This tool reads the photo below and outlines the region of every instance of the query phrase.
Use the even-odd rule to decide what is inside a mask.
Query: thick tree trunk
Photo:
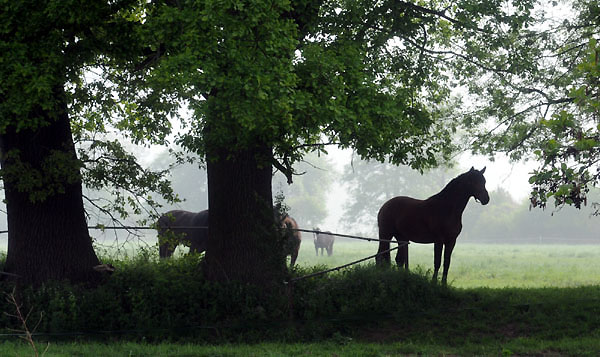
[[[4,279],[11,278],[22,284],[39,284],[46,281],[67,279],[73,282],[94,282],[100,275],[92,269],[99,262],[89,237],[82,198],[82,184],[68,116],[65,110],[56,117],[48,120],[48,124],[35,130],[15,130],[11,127],[4,133],[0,135],[0,152],[8,219],[8,248]],[[32,182],[25,181],[29,177],[33,178]]]
[[[270,288],[282,283],[285,272],[285,257],[283,253],[283,239],[278,237],[273,212],[271,180],[272,182],[271,148],[265,145],[254,149],[236,153],[218,152],[218,160],[207,160],[209,203],[209,237],[206,255],[207,274],[210,279],[224,281],[235,281]]]

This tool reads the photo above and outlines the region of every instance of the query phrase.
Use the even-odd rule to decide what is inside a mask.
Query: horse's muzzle
[[[481,198],[474,197],[476,201],[483,205],[487,205],[488,204],[490,199],[489,196],[490,195],[487,195]]]

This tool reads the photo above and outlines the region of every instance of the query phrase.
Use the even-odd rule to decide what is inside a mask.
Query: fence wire
[[[376,257],[380,255],[388,253],[401,247],[405,246],[409,244],[409,242],[402,242],[397,246],[367,257],[333,268],[318,272],[317,272],[299,277],[293,278],[285,283],[291,283],[308,278],[314,277],[345,268],[362,262]]]
[[[318,234],[324,234],[346,238],[369,241],[374,241],[392,243],[397,243],[397,246],[378,253],[343,265],[318,272],[313,273],[303,276],[294,278],[284,282],[286,285],[301,280],[322,275],[331,272],[336,271],[351,266],[390,252],[409,244],[409,242],[392,240],[383,240],[379,239],[346,234],[334,233],[326,231],[295,228],[284,228],[287,230]],[[156,230],[158,227],[138,226],[104,226],[98,225],[96,226],[88,226],[88,229],[109,230],[125,230],[129,231],[134,230]],[[169,226],[168,229],[208,229],[208,226]],[[9,231],[0,231],[0,233],[6,233]]]

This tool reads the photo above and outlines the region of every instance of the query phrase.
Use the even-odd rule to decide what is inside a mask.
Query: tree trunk
[[[209,236],[206,257],[208,279],[222,281],[235,281],[270,288],[282,283],[286,269],[283,248],[283,242],[276,230],[272,199],[272,167],[271,163],[272,151],[266,144],[243,152],[230,153],[223,150],[212,157],[219,157],[215,160],[207,159],[209,214]]]
[[[8,222],[8,248],[4,278],[14,279],[20,284],[39,284],[49,280],[60,280],[67,279],[73,282],[95,282],[100,275],[92,269],[99,261],[94,251],[88,232],[83,203],[81,178],[69,120],[65,105],[60,113],[52,117],[43,112],[47,124],[34,130],[22,129],[18,131],[13,127],[9,127],[5,133],[0,134],[0,161],[2,167]]]

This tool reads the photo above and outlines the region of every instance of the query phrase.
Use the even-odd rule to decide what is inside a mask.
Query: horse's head
[[[475,199],[477,201],[484,205],[488,204],[490,199],[488,192],[485,187],[486,180],[483,175],[486,169],[486,166],[481,170],[477,170],[472,167],[467,173],[470,189],[470,193]]]
[[[320,229],[317,227],[313,227],[314,242],[315,241],[316,243],[319,233],[320,233]]]

